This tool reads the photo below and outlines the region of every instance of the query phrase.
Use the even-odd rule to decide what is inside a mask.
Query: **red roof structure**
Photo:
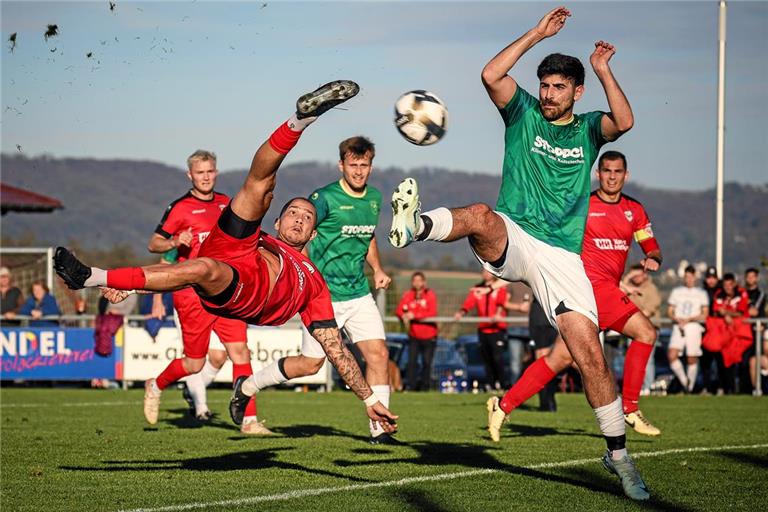
[[[2,183],[0,183],[0,213],[4,215],[9,212],[38,212],[49,213],[56,209],[63,209],[63,204],[59,201],[47,196]]]

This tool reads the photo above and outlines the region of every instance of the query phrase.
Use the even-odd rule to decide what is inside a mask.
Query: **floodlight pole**
[[[719,5],[719,51],[718,84],[717,127],[717,150],[716,199],[716,267],[719,275],[723,276],[723,220],[724,198],[723,188],[724,172],[724,146],[725,96],[726,22],[726,0],[720,0]]]

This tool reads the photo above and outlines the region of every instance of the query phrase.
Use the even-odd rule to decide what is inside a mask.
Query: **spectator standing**
[[[713,315],[707,319],[707,331],[703,341],[704,346],[712,352],[718,352],[718,371],[723,393],[732,393],[736,391],[734,366],[742,361],[744,353],[752,344],[752,330],[749,324],[745,323],[744,319],[749,318],[749,299],[747,291],[737,286],[735,277],[731,272],[723,275],[722,288],[715,293],[714,300]]]
[[[642,264],[635,264],[630,267],[630,270],[624,278],[620,286],[627,294],[631,300],[651,322],[658,331],[660,324],[661,296],[651,277],[644,269]],[[643,385],[641,390],[641,394],[646,395],[650,393],[650,389],[652,384],[655,379],[655,344],[653,350],[650,354],[646,368],[646,372]]]
[[[9,269],[4,266],[0,268],[0,294],[2,297],[2,301],[0,305],[0,314],[5,325],[18,325],[18,322],[14,320],[23,302],[23,298],[21,290],[17,287],[13,286],[11,273]]]
[[[696,273],[694,267],[689,266],[685,268],[683,280],[684,284],[673,289],[669,298],[668,316],[674,322],[668,352],[668,358],[671,369],[683,387],[686,392],[692,392],[695,385],[698,369],[698,361],[702,354],[701,348],[703,329],[702,323],[707,319],[709,308],[709,297],[703,289],[696,287]],[[679,357],[685,351],[687,362],[687,372],[683,367]]]
[[[407,388],[415,391],[431,389],[431,369],[435,351],[438,330],[436,322],[424,322],[423,319],[437,315],[437,299],[435,293],[428,287],[425,275],[421,271],[413,272],[411,280],[411,288],[404,293],[395,313],[402,320],[408,331],[409,341],[407,376]],[[419,355],[421,356],[421,371],[420,378],[416,378]]]
[[[47,286],[43,281],[34,281],[31,286],[31,295],[21,307],[19,310],[19,315],[29,315],[34,320],[30,321],[30,327],[37,327],[58,326],[58,321],[50,320],[41,320],[42,316],[60,315],[61,312],[55,298],[51,295]]]
[[[558,334],[556,330],[550,323],[546,314],[540,304],[535,300],[530,304],[529,319],[529,329],[531,340],[534,345],[535,351],[534,353],[537,360],[548,355],[554,344]],[[558,379],[551,379],[539,393],[539,407],[541,411],[556,412],[557,408],[556,404],[555,395]]]
[[[756,268],[750,268],[745,271],[745,286],[749,299],[749,317],[766,317],[766,295],[759,287],[759,270]],[[745,356],[748,360],[750,379],[753,388],[755,387],[757,375],[755,366],[756,360],[755,343],[751,347]],[[763,347],[760,365],[762,375],[768,375],[768,348],[768,341],[763,334]],[[757,336],[756,325],[753,325],[753,338],[757,344]]]
[[[502,385],[506,388],[511,385],[505,381],[504,372],[504,350],[507,335],[506,324],[503,320],[506,316],[505,304],[508,298],[508,293],[506,288],[493,274],[483,269],[481,282],[470,290],[460,310],[455,313],[454,318],[458,320],[472,310],[477,309],[477,315],[481,317],[492,317],[491,321],[483,322],[478,324],[478,337],[480,352],[486,367],[486,374],[490,388],[501,389]]]
[[[719,352],[713,352],[709,350],[703,344],[702,349],[702,355],[700,363],[703,381],[703,385],[702,394],[714,393],[721,389],[721,385],[720,381],[721,377],[719,372],[722,371],[722,363]],[[716,267],[710,265],[706,271],[702,287],[707,294],[709,299],[709,316],[713,316],[714,300],[715,293],[721,289],[721,284]],[[715,363],[719,371],[713,374],[712,368]]]

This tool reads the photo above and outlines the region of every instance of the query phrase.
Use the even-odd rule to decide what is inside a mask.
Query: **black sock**
[[[431,231],[432,227],[433,227],[433,223],[431,218],[425,215],[421,215],[420,218],[423,226],[420,234],[415,237],[415,240],[420,241],[425,240]]]

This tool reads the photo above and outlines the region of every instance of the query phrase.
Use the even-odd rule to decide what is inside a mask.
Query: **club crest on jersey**
[[[626,210],[625,209],[624,214],[626,218],[629,222],[632,222],[633,218],[633,216],[632,211],[628,210]]]
[[[312,193],[310,197],[313,200],[317,200],[319,198],[319,194],[316,190],[316,192]]]
[[[379,209],[379,205],[377,201],[373,200],[371,200],[370,203],[370,207],[372,211],[374,214],[378,214]]]

